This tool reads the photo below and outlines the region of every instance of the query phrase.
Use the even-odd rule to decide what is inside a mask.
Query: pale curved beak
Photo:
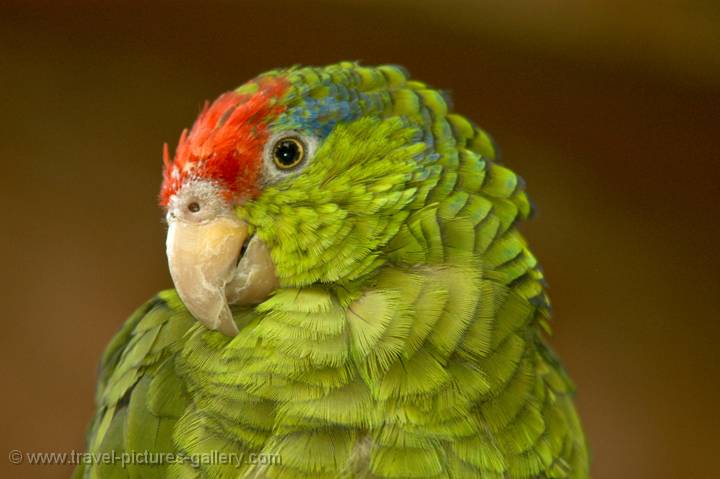
[[[246,252],[243,256],[243,247],[248,239],[248,225],[239,219],[222,216],[206,222],[198,223],[175,220],[170,221],[166,243],[168,262],[171,275],[180,298],[191,313],[211,330],[218,330],[227,335],[233,336],[239,333],[228,304],[228,296],[231,303],[249,304],[262,302],[277,286],[277,280],[272,262],[269,258],[269,253],[262,243],[254,238],[250,241]],[[250,248],[253,243],[261,244]]]

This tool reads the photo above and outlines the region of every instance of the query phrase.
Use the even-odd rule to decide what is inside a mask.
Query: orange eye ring
[[[295,137],[286,137],[280,139],[273,145],[272,152],[272,156],[275,166],[282,170],[286,170],[294,168],[302,162],[305,156],[306,147],[301,140]]]

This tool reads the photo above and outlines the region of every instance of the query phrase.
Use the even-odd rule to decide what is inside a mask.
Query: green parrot
[[[102,358],[96,397],[97,409],[88,433],[86,454],[74,473],[76,478],[385,478],[588,478],[588,448],[572,401],[573,385],[545,340],[550,312],[542,271],[516,226],[532,212],[522,179],[498,162],[490,136],[450,108],[447,95],[411,78],[398,66],[369,67],[347,62],[323,67],[295,67],[267,72],[205,106],[190,130],[183,131],[173,158],[164,148],[164,174],[160,200],[168,222],[167,257],[175,289],[162,292],[135,312],[111,341]]]

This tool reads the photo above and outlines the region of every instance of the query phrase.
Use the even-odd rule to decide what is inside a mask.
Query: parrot
[[[410,77],[403,67],[342,62],[321,67],[296,66],[268,71],[205,104],[191,128],[183,130],[172,157],[164,144],[162,184],[158,200],[167,224],[166,252],[173,289],[162,291],[131,315],[105,349],[98,372],[95,413],[87,432],[85,454],[73,473],[75,478],[277,479],[538,478],[585,479],[589,473],[588,445],[574,403],[575,387],[549,343],[551,308],[542,269],[517,226],[534,212],[523,180],[502,162],[490,135],[453,109],[449,94]]]

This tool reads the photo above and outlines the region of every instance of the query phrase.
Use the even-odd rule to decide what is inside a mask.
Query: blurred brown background
[[[0,12],[0,202],[2,208],[0,293],[2,297],[0,477],[67,478],[69,466],[11,466],[6,451],[67,451],[83,448],[83,433],[92,410],[96,363],[107,341],[130,312],[159,289],[168,287],[160,212],[156,205],[163,140],[174,145],[181,129],[190,125],[202,102],[267,69],[296,63],[323,64],[344,59],[404,64],[418,78],[453,92],[456,108],[487,128],[501,145],[506,163],[525,177],[540,214],[524,228],[546,270],[555,307],[554,342],[579,387],[578,403],[593,449],[594,478],[688,478],[716,476],[719,431],[718,345],[720,341],[718,219],[720,168],[720,4],[712,1],[555,1],[551,0],[473,1],[288,1],[276,2],[3,2]]]

